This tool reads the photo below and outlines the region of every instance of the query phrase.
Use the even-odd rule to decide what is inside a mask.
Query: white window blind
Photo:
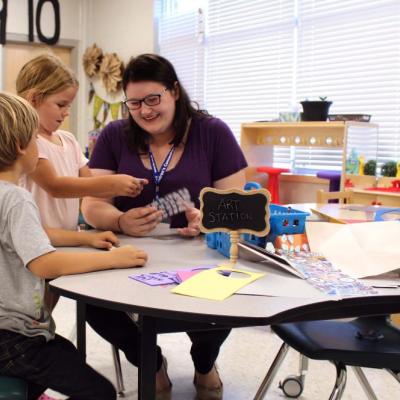
[[[400,31],[400,2],[396,0],[299,0],[298,54],[296,88],[297,92],[296,97],[298,101],[308,98],[315,98],[326,95],[333,102],[330,113],[363,113],[372,115],[372,122],[379,123],[378,158],[380,162],[400,159]],[[340,163],[340,157],[335,157],[334,153],[326,156]],[[304,154],[299,152],[297,159],[301,159]],[[320,153],[322,161],[324,153]]]
[[[203,10],[199,29],[199,14],[197,9],[183,12],[179,4],[184,0],[162,1],[169,4],[170,16],[164,15],[161,19],[159,35],[160,53],[172,61],[191,96],[211,113],[228,123],[238,139],[240,135],[240,123],[277,118],[280,111],[290,111],[304,99],[316,99],[320,96],[327,96],[333,103],[329,113],[363,113],[372,115],[372,122],[379,123],[378,163],[400,159],[400,0],[255,0],[250,2],[242,0],[202,0]],[[274,165],[279,166],[288,166],[298,170],[312,172],[322,169],[340,169],[341,153],[340,149],[277,146],[274,150]],[[203,36],[203,22],[206,29]]]
[[[160,7],[162,11],[158,18],[159,41],[158,42],[160,54],[165,56],[175,67],[181,82],[190,95],[191,99],[199,103],[200,107],[204,109],[204,89],[205,85],[204,76],[205,48],[203,43],[204,39],[204,18],[200,8],[189,9],[180,10],[176,1],[173,2],[165,2],[164,7]]]
[[[268,1],[261,0],[248,2],[227,0],[210,0],[208,5],[207,24],[207,56],[205,82],[205,102],[210,113],[226,121],[237,136],[240,137],[240,124],[247,121],[268,120],[277,116],[280,110],[288,109],[292,100],[295,56],[293,34],[293,1],[272,0]]]

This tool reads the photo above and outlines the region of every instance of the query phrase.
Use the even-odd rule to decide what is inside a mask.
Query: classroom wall
[[[82,56],[86,48],[95,43],[106,53],[115,52],[125,63],[133,55],[154,50],[153,16],[153,0],[59,0],[61,12],[61,23],[60,42],[69,42],[74,41],[76,58],[75,67],[80,83],[80,89],[78,93],[75,106],[77,125],[75,134],[83,148],[87,143],[87,132],[93,128],[91,108],[87,105],[89,82],[82,68]],[[28,34],[28,0],[8,0],[8,14],[6,32],[10,38],[16,35],[20,37]],[[41,27],[44,35],[51,36],[54,30],[53,8],[49,3],[45,3],[42,13],[42,22]],[[0,46],[0,87],[3,88],[2,81],[3,73],[1,68],[3,61],[2,46]],[[96,85],[96,90],[101,91],[100,85]],[[35,7],[38,0],[34,0]]]
[[[103,53],[116,53],[121,60],[126,64],[132,56],[147,52],[153,52],[155,47],[154,44],[155,39],[154,32],[154,9],[153,0],[89,0],[87,23],[87,46],[91,46],[94,43],[103,50]],[[92,82],[95,88],[96,94],[108,102],[113,103],[123,99],[122,91],[116,95],[111,95],[106,92],[100,79],[93,79]],[[91,106],[87,113],[85,122],[86,132],[93,129],[92,112]],[[86,80],[86,94],[88,93],[90,81]]]

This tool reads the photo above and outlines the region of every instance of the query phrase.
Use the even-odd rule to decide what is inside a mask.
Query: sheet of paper
[[[177,271],[177,277],[179,281],[179,283],[181,283],[185,281],[195,275],[205,270],[216,267],[214,266],[201,266],[194,268],[185,270],[181,270]]]
[[[229,269],[223,266],[221,267],[215,268],[203,271],[197,274],[171,290],[171,292],[184,295],[214,300],[223,300],[230,296],[242,287],[265,275],[265,273],[259,273],[236,269]]]
[[[148,273],[137,275],[130,275],[129,278],[133,279],[140,282],[151,286],[168,285],[176,283],[179,283],[176,278],[176,272],[172,271],[162,271],[164,272]]]
[[[331,223],[317,222],[307,224],[306,229],[311,251],[320,253],[326,257],[332,264],[339,268],[345,273],[355,278],[359,278],[379,275],[400,268],[400,223],[397,221],[383,221],[381,222],[367,222],[360,224],[354,224],[344,225]]]

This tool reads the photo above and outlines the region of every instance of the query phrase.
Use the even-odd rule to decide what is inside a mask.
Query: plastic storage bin
[[[268,235],[261,237],[250,234],[245,234],[241,235],[242,239],[254,245],[265,248],[267,242],[273,242],[278,235],[303,233],[305,229],[305,221],[309,213],[287,207],[274,204],[270,204],[270,231]],[[208,247],[215,249],[226,257],[230,257],[230,237],[229,233],[223,232],[212,233],[206,234],[206,240]]]

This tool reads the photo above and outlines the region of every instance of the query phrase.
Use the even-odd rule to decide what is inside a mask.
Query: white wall
[[[59,0],[61,12],[61,24],[60,41],[76,40],[76,71],[80,84],[80,89],[76,100],[77,132],[73,132],[83,146],[87,143],[87,133],[93,126],[91,117],[92,112],[87,103],[88,96],[89,82],[84,73],[82,66],[82,56],[86,48],[95,43],[106,53],[115,52],[125,63],[131,56],[145,52],[154,52],[153,15],[153,0]],[[28,0],[8,0],[7,34],[11,37],[13,34],[28,35]],[[41,28],[45,36],[52,36],[54,32],[54,25],[53,8],[48,2],[43,7]],[[102,91],[102,85],[97,81],[96,89],[102,97],[109,101],[113,100]],[[2,87],[2,54],[0,45],[0,87]],[[33,3],[37,5],[37,0]]]
[[[153,0],[91,0],[90,11],[91,15],[87,17],[88,23],[88,42],[95,42],[106,52],[116,52],[126,62],[130,57],[145,52],[149,52],[153,51],[154,34],[153,33]]]
[[[82,0],[59,0],[61,12],[61,28],[60,37],[62,38],[75,39],[80,40],[82,32],[81,31],[82,25],[79,20]],[[28,0],[8,0],[7,32],[14,33],[28,34]],[[45,36],[52,36],[54,32],[54,15],[53,8],[50,3],[46,2],[43,7],[41,18],[41,28]],[[36,10],[37,0],[35,0],[34,2]]]
[[[154,51],[154,4],[153,0],[89,0],[87,11],[87,46],[91,46],[94,43],[103,50],[103,53],[116,53],[121,60],[126,64],[131,57],[142,53]],[[112,103],[122,100],[122,92],[115,96],[107,94],[99,78],[92,80],[96,93],[105,100]],[[86,132],[93,129],[92,114],[91,109],[86,115]],[[86,80],[86,93],[88,93],[90,81]]]

